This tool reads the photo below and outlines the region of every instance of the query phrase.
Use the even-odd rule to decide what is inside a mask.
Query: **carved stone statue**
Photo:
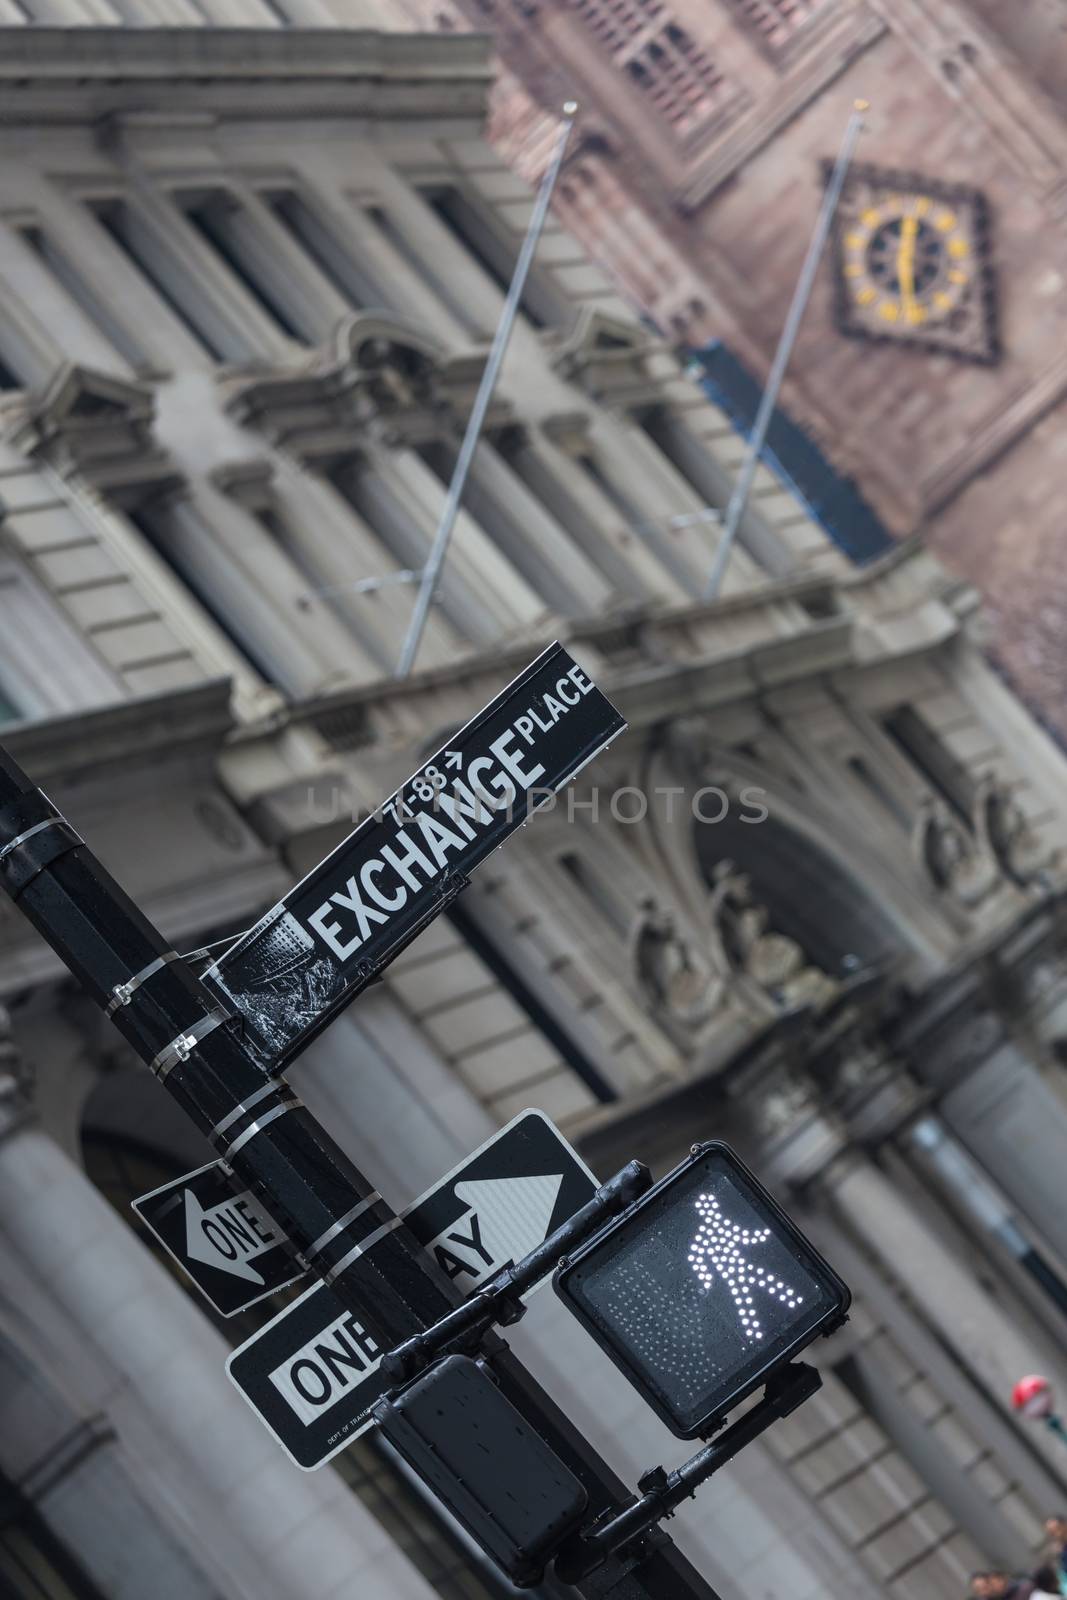
[[[977,843],[966,827],[939,798],[927,797],[920,805],[913,836],[913,846],[924,869],[936,887],[966,906],[976,905],[995,889],[998,873],[996,863]]]
[[[1037,881],[1052,865],[1052,853],[1040,838],[1008,786],[989,776],[980,783],[975,802],[975,821],[978,838],[995,860],[1005,875],[1015,883],[1024,885]]]
[[[777,1005],[788,1010],[801,1007],[824,1008],[840,995],[842,985],[809,959],[799,942],[771,927],[769,908],[755,901],[749,876],[738,871],[732,861],[722,860],[715,869],[711,905],[713,924],[721,959],[727,967],[751,980]]]
[[[662,909],[653,897],[647,896],[641,902],[641,913],[634,940],[634,959],[638,980],[653,1009],[689,1028],[699,1028],[720,1008],[725,997],[725,983],[713,973],[708,964],[696,956],[691,945],[679,933],[673,914]]]

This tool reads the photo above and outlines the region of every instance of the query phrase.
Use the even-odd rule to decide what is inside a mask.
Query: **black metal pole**
[[[0,884],[232,1169],[237,1185],[252,1190],[311,1269],[388,1349],[436,1323],[457,1301],[427,1268],[416,1242],[390,1207],[305,1108],[283,1077],[265,1077],[242,1045],[239,1022],[215,1010],[213,998],[40,790],[0,746]],[[496,1335],[487,1337],[495,1374],[510,1399],[587,1487],[591,1519],[632,1497],[599,1455]],[[573,1586],[587,1600],[718,1600],[718,1596],[658,1528],[622,1560],[610,1556],[596,1573]],[[359,1294],[352,1278],[359,1257]]]

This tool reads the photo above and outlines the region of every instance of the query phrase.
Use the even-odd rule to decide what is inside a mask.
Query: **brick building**
[[[882,199],[977,187],[989,209],[988,261],[1000,328],[997,360],[983,367],[946,352],[935,324],[954,320],[955,307],[930,303],[922,340],[909,337],[905,319],[882,324],[880,344],[847,338],[835,323],[833,269],[826,264],[784,389],[784,407],[862,487],[896,534],[923,531],[952,569],[979,586],[990,604],[996,650],[1020,692],[1064,733],[1067,723],[1062,690],[1067,593],[1061,510],[1067,430],[1065,255],[1067,248],[1067,15],[1055,0],[595,0],[391,0],[392,14],[441,28],[472,27],[491,31],[501,64],[491,121],[498,149],[531,178],[545,163],[545,117],[572,93],[583,106],[582,130],[556,201],[561,219],[666,334],[696,345],[720,339],[761,377],[768,368],[817,209],[821,163],[835,153],[854,97],[873,104],[857,159],[879,170]]]

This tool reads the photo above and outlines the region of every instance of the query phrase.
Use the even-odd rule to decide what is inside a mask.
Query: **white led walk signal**
[[[752,1290],[766,1294],[792,1309],[803,1304],[803,1297],[791,1286],[776,1278],[762,1266],[753,1266],[747,1256],[752,1247],[766,1244],[773,1234],[770,1227],[752,1230],[743,1227],[723,1213],[719,1201],[702,1194],[696,1202],[696,1210],[703,1219],[693,1240],[689,1261],[704,1287],[711,1290],[715,1274],[730,1290],[745,1337],[750,1342],[762,1340],[764,1336]]]
[[[721,1425],[730,1410],[818,1337],[843,1323],[851,1299],[847,1288],[749,1170],[726,1145],[716,1142],[695,1146],[691,1156],[558,1269],[554,1281],[557,1293],[670,1428],[681,1437],[707,1436]]]

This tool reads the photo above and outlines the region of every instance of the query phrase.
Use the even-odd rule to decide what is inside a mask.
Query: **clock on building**
[[[924,351],[990,365],[999,359],[995,278],[990,255],[989,207],[979,190],[869,165],[854,165],[849,172],[834,225],[835,320],[840,331],[848,336],[897,342]],[[828,178],[832,164],[826,163],[823,175]]]

